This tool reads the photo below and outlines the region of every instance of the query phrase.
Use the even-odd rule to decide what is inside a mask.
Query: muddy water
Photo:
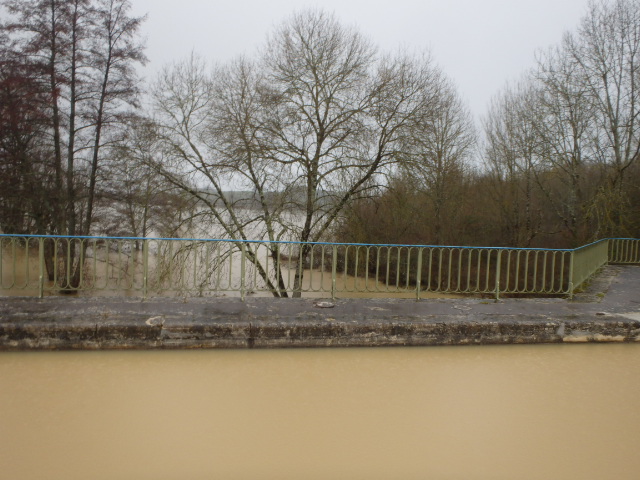
[[[0,479],[182,479],[297,479],[638,479],[637,449],[640,438],[640,345],[573,345],[569,346],[541,346],[235,351],[1,353],[0,363]]]
[[[103,252],[98,252],[98,258],[88,257],[86,263],[87,280],[78,294],[91,297],[118,296],[133,297],[142,296],[143,281],[141,252],[135,252],[131,255],[117,254],[111,253],[107,258]],[[2,252],[0,267],[0,296],[39,296],[39,261],[36,248],[31,246],[28,256],[22,248],[5,248]],[[416,298],[415,288],[408,288],[400,283],[387,285],[371,276],[365,278],[352,276],[338,271],[336,277],[337,296],[341,298]],[[332,284],[331,272],[304,269],[303,297],[308,298],[331,298]],[[212,289],[205,291],[204,295],[240,297],[240,263],[237,259],[228,283],[222,282],[223,288],[219,291]],[[293,289],[296,266],[284,266],[283,271],[284,281],[289,291]],[[427,292],[421,292],[421,298],[456,298],[462,295]],[[186,292],[167,290],[156,292],[152,290],[149,295],[170,296],[184,296]],[[45,282],[44,295],[58,295],[61,291],[51,282]],[[273,295],[262,287],[262,291],[249,289],[248,296],[269,297]],[[193,285],[189,285],[188,296],[198,295]],[[188,271],[185,277],[193,277],[193,271]],[[155,264],[155,259],[152,255],[149,260],[151,264]],[[254,282],[258,275],[254,272]],[[217,278],[215,272],[211,276]]]

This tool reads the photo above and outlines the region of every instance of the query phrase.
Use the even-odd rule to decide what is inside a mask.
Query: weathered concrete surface
[[[595,279],[588,290],[571,301],[563,299],[506,299],[496,303],[491,300],[473,299],[421,300],[337,299],[332,307],[322,309],[320,300],[251,298],[244,302],[234,298],[198,299],[156,299],[144,301],[137,299],[51,297],[43,299],[8,297],[0,298],[0,350],[47,349],[202,348],[249,348],[345,346],[393,346],[587,342],[640,342],[640,267],[621,267],[609,266]]]

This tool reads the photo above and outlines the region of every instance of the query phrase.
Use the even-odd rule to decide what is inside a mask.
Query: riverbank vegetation
[[[0,27],[0,231],[13,234],[206,236],[214,233],[221,238],[372,243],[482,245],[524,247],[574,247],[607,236],[640,237],[640,142],[638,125],[640,109],[640,0],[594,1],[578,26],[559,44],[537,53],[532,69],[497,93],[487,113],[476,122],[456,87],[428,53],[381,52],[366,35],[323,10],[298,11],[275,28],[257,53],[214,66],[197,53],[165,68],[149,85],[143,85],[135,69],[146,62],[139,28],[144,19],[131,16],[129,0],[3,0],[9,16]],[[276,295],[286,294],[281,273],[268,273],[261,258],[248,258]],[[75,275],[82,271],[82,252],[66,251],[75,258]],[[302,246],[301,259],[311,252]],[[275,243],[270,257],[279,256]]]
[[[639,97],[640,75],[640,2],[623,0],[612,2],[594,2],[576,30],[566,33],[561,44],[537,52],[535,65],[518,81],[507,85],[495,97],[479,128],[479,141],[463,155],[445,143],[434,127],[421,137],[428,147],[420,149],[421,157],[417,168],[413,162],[403,162],[392,176],[387,188],[377,196],[355,202],[338,230],[338,238],[345,241],[432,244],[561,247],[576,247],[598,238],[640,235]]]

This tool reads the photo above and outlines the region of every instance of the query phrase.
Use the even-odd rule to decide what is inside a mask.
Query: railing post
[[[44,279],[45,271],[44,273],[45,268],[44,261],[44,238],[40,237],[39,239],[39,297],[41,300],[44,296]]]
[[[74,238],[67,238],[66,266],[65,283],[65,290],[71,290],[71,277],[72,265],[71,246],[73,239]]]
[[[499,301],[500,287],[501,264],[501,258],[502,250],[498,250],[497,256],[496,275],[495,284],[496,282],[495,298],[496,296],[495,301],[498,302]]]
[[[337,246],[333,244],[332,259],[332,265],[331,288],[331,296],[332,300],[335,300],[336,288],[337,265]]]
[[[147,300],[148,290],[148,241],[145,239],[142,246],[143,248],[143,299]]]
[[[574,263],[575,249],[571,251],[570,256],[569,276],[568,283],[568,291],[569,299],[572,300],[574,295]]]
[[[246,248],[244,243],[240,243],[241,257],[241,276],[240,280],[241,284],[241,299],[244,303],[245,297],[245,287],[246,289],[245,280],[245,267],[246,269],[245,248]]]
[[[416,277],[416,301],[420,300],[421,284],[422,257],[423,253],[422,248],[419,247],[418,250],[417,268]]]

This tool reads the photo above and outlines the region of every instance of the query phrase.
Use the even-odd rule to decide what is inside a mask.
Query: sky
[[[586,11],[589,0],[335,0],[321,1],[291,0],[131,0],[134,15],[148,15],[141,34],[146,38],[148,63],[143,74],[151,81],[164,65],[185,58],[194,52],[212,62],[224,62],[241,54],[252,55],[274,28],[296,11],[307,8],[320,8],[333,13],[346,25],[355,26],[384,51],[393,51],[402,48],[415,52],[430,51],[435,61],[454,82],[476,118],[484,115],[492,97],[509,81],[515,81],[529,68],[533,66],[536,50],[548,48],[559,43],[564,32],[575,30]]]

